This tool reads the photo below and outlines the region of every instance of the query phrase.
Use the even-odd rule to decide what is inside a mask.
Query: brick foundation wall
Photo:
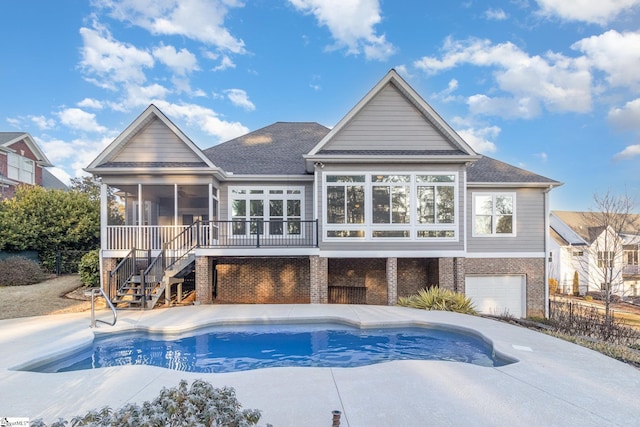
[[[108,289],[109,279],[109,273],[116,268],[118,263],[118,259],[114,258],[102,258],[102,285],[103,289],[111,299],[115,296],[116,289],[115,288],[115,283],[112,288],[113,289]]]
[[[545,283],[544,279],[545,263],[545,258],[512,258],[486,259],[466,258],[464,261],[466,274],[486,274],[490,275],[501,274],[522,274],[526,275],[526,305],[527,309],[526,316],[535,316],[544,317],[545,311]]]
[[[307,256],[298,258],[221,258],[217,260],[217,272],[218,276],[217,297],[212,303],[229,304],[237,303],[256,304],[281,304],[310,303],[311,299],[310,260]],[[196,281],[198,274],[196,270]]]
[[[386,266],[386,258],[363,259],[353,258],[345,259],[328,259],[328,282],[329,286],[341,286],[366,287],[366,304],[379,305],[388,305]]]
[[[407,297],[416,293],[421,289],[425,288],[430,284],[428,280],[428,259],[410,258],[399,258],[397,261],[397,297]]]

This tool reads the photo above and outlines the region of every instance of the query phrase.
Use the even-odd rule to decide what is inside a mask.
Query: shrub
[[[398,305],[408,307],[429,310],[436,310],[449,311],[467,314],[478,314],[470,299],[465,295],[434,286],[427,289],[420,289],[417,294],[406,297],[399,298]]]
[[[557,280],[553,278],[549,278],[548,281],[549,288],[549,292],[550,294],[554,294],[557,293],[558,289],[558,282]]]
[[[163,387],[158,397],[151,402],[146,401],[140,406],[136,404],[127,404],[118,410],[113,410],[108,407],[98,410],[93,410],[82,416],[73,417],[70,422],[61,419],[53,423],[50,427],[79,426],[181,426],[247,427],[256,425],[261,417],[260,410],[248,409],[242,410],[240,404],[237,400],[234,389],[229,387],[215,388],[210,384],[201,380],[195,380],[189,389],[186,381],[182,380],[177,387],[168,389]],[[31,427],[47,427],[45,423],[40,419],[31,423]]]
[[[589,295],[585,295],[584,298],[585,301],[593,301],[593,296]]]
[[[42,270],[39,264],[36,262],[20,256],[15,256],[0,261],[0,285],[5,286],[18,286],[35,284],[40,282],[47,278],[47,276]]]
[[[78,266],[78,271],[83,284],[88,287],[96,287],[100,285],[100,279],[99,250],[95,249],[87,253],[82,257]]]

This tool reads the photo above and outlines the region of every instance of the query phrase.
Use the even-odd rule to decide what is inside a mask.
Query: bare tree
[[[635,199],[626,194],[616,195],[608,191],[603,195],[594,194],[595,211],[583,213],[583,221],[588,233],[590,244],[586,249],[583,265],[590,283],[601,289],[605,306],[605,322],[611,322],[611,306],[613,293],[624,292],[623,271],[625,263],[624,258],[625,245],[638,236],[638,220],[640,216],[632,213],[636,205]],[[638,242],[636,238],[635,244],[637,249]]]

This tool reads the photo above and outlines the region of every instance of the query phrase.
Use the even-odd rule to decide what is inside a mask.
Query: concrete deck
[[[89,328],[89,313],[2,320],[0,324],[0,417],[43,418],[47,424],[62,417],[67,419],[107,405],[115,409],[128,402],[142,402],[156,397],[162,387],[175,387],[180,380],[204,379],[217,387],[233,386],[244,408],[261,409],[263,414],[260,425],[322,427],[331,426],[332,410],[342,410],[341,427],[410,426],[631,426],[640,423],[640,371],[593,351],[526,329],[487,319],[444,312],[429,312],[399,307],[336,305],[214,305],[170,308],[144,312],[134,311],[120,312],[116,327],[101,325],[96,329],[99,333],[136,329],[173,332],[195,328],[209,324],[253,321],[340,320],[366,326],[382,324],[410,325],[446,324],[476,330],[493,342],[496,350],[517,359],[518,363],[496,368],[481,367],[462,363],[431,361],[397,361],[356,368],[275,368],[223,374],[194,374],[146,366],[127,366],[53,374],[18,371],[14,369],[36,359],[43,360],[92,342],[94,330]],[[108,319],[110,312],[100,311],[98,317]]]

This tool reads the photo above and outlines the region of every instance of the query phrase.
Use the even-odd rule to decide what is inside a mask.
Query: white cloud
[[[497,149],[496,144],[489,139],[496,139],[502,129],[496,126],[489,126],[491,127],[477,128],[468,128],[458,131],[458,133],[473,149],[479,153],[494,153]]]
[[[590,23],[605,24],[615,19],[620,15],[628,12],[640,5],[640,0],[536,0],[541,9],[539,13],[550,17],[555,16],[564,20],[575,21],[582,21]]]
[[[86,108],[90,108],[99,110],[103,108],[104,107],[102,102],[94,99],[86,98],[76,104],[79,107]]]
[[[614,157],[615,160],[627,160],[640,156],[640,144],[635,144],[633,145],[627,146],[624,150],[616,154]]]
[[[622,108],[612,108],[608,114],[608,121],[613,124],[616,129],[621,130],[640,130],[640,98],[627,102]]]
[[[177,52],[174,46],[169,46],[161,45],[153,49],[153,53],[154,57],[171,69],[175,73],[181,76],[183,76],[199,69],[196,56],[184,48]]]
[[[106,128],[97,123],[95,114],[86,112],[84,110],[77,108],[65,108],[57,114],[61,123],[70,128],[83,131],[92,132],[105,132]]]
[[[212,69],[212,71],[223,71],[223,70],[236,68],[236,65],[231,58],[225,55],[221,58],[220,64]]]
[[[45,116],[29,116],[29,118],[39,129],[44,130],[53,128],[55,126],[55,122],[53,119],[44,117]]]
[[[178,35],[210,45],[215,46],[219,49],[239,54],[245,53],[244,41],[234,37],[224,26],[224,21],[229,9],[243,6],[243,2],[238,0],[101,0],[96,0],[97,5],[109,10],[112,17],[122,21],[130,22],[147,30],[156,35]]]
[[[255,111],[255,106],[250,100],[245,90],[239,89],[229,89],[225,91],[229,100],[231,101],[233,105],[241,107],[247,111]]]
[[[487,9],[484,14],[486,18],[490,20],[494,20],[498,21],[505,20],[509,17],[508,16],[504,10],[499,8],[497,9]]]
[[[584,53],[590,66],[606,73],[607,82],[612,86],[623,86],[640,87],[640,52],[640,32],[630,32],[620,33],[614,30],[610,30],[600,35],[583,39],[573,44],[572,48]]]
[[[66,184],[68,186],[72,177],[65,171],[62,169],[58,167],[51,167],[47,169],[50,172],[62,182]]]
[[[147,52],[132,45],[116,41],[107,30],[94,23],[95,29],[81,27],[80,31],[83,41],[81,52],[82,59],[79,66],[86,75],[86,79],[100,87],[115,90],[115,83],[124,83],[141,84],[147,80],[143,69],[153,67],[154,63],[153,57]]]
[[[219,142],[228,140],[248,133],[250,129],[238,122],[232,122],[221,120],[216,112],[210,109],[194,104],[175,104],[164,101],[157,101],[155,104],[163,113],[172,118],[185,120],[190,125],[198,127],[208,134],[218,138]]]
[[[583,58],[570,58],[560,54],[549,52],[543,56],[531,56],[510,42],[493,44],[488,40],[473,39],[458,41],[449,38],[444,42],[442,58],[426,57],[414,62],[414,66],[429,74],[434,74],[466,64],[496,69],[493,74],[498,87],[507,94],[491,98],[485,95],[476,95],[468,100],[471,105],[475,105],[475,113],[507,115],[505,117],[533,117],[541,112],[540,103],[549,111],[568,112],[586,112],[591,110],[591,77],[587,61]],[[509,109],[514,106],[519,106],[514,112]]]
[[[296,9],[304,13],[314,15],[319,24],[328,28],[336,42],[332,49],[346,48],[348,54],[357,55],[363,52],[367,59],[378,60],[387,60],[395,51],[394,46],[386,40],[386,36],[377,34],[374,27],[382,21],[379,0],[288,0]]]

